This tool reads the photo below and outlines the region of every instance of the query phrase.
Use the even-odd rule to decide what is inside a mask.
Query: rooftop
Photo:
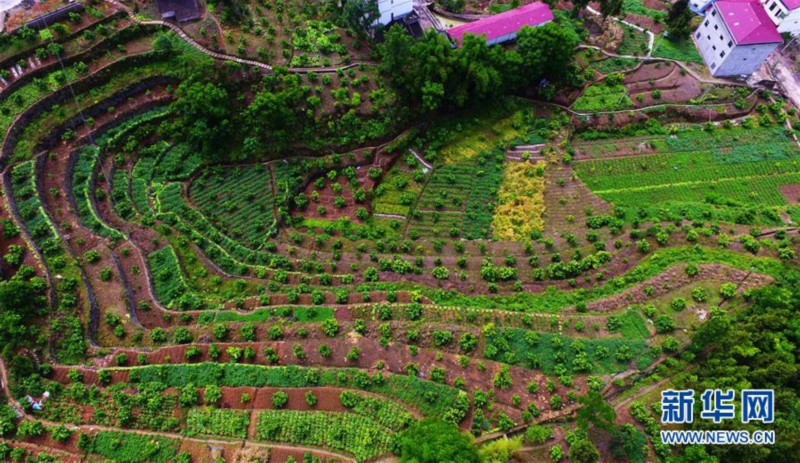
[[[781,0],[785,7],[790,11],[797,9],[800,5],[800,0]]]
[[[462,42],[464,34],[485,35],[488,41],[516,32],[524,26],[537,26],[552,21],[554,17],[552,12],[548,5],[540,2],[536,2],[473,22],[451,28],[447,32],[452,39],[458,43]]]
[[[761,3],[755,0],[719,0],[715,4],[720,13],[723,20],[733,35],[734,39],[738,45],[773,43],[782,42],[782,38]]]

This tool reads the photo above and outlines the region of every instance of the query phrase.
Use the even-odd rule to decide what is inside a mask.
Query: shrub
[[[654,320],[654,325],[658,333],[667,333],[673,331],[675,328],[675,321],[670,316],[666,315],[661,315]]]
[[[338,321],[334,318],[330,318],[322,321],[322,330],[324,334],[330,337],[335,337],[338,333],[339,329],[339,325]]]
[[[272,399],[272,403],[274,407],[280,409],[285,407],[288,402],[288,395],[282,391],[278,391],[273,394]]]
[[[687,301],[683,298],[675,298],[671,301],[670,305],[672,309],[676,311],[680,311],[684,310],[687,306]]]
[[[526,436],[529,441],[534,445],[540,445],[545,443],[552,435],[552,430],[551,428],[539,425],[533,425],[528,428],[526,432]]]
[[[208,385],[205,389],[204,398],[204,402],[209,405],[215,404],[221,399],[222,395],[220,387],[216,385]]]
[[[735,297],[737,289],[737,285],[730,282],[726,282],[721,285],[719,292],[721,297],[725,299],[730,299]]]
[[[500,371],[496,373],[493,379],[493,383],[495,387],[502,390],[510,388],[512,385],[512,381],[508,365],[502,365]]]

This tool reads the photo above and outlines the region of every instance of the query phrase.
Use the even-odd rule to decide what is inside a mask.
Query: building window
[[[715,45],[713,45],[712,48],[715,52],[716,50],[717,49]]]
[[[720,57],[723,58],[724,58],[725,54],[726,54],[724,50],[720,53]]]
[[[730,48],[731,48],[733,43],[732,41],[729,41],[727,45],[729,49]]]
[[[716,16],[716,10],[712,10],[712,16]]]
[[[701,35],[700,31],[699,33],[698,31],[696,34],[696,39],[699,39]]]
[[[723,41],[724,40],[722,35],[719,36],[720,41]]]
[[[769,9],[769,11],[773,11],[777,5],[774,1],[770,6]]]
[[[716,63],[712,63],[711,66],[711,68],[712,70],[716,68]]]
[[[707,19],[704,24],[705,27],[708,27],[709,26],[709,22]]]
[[[714,29],[717,30],[718,30],[718,25],[714,25]]]
[[[711,36],[709,34],[707,37],[707,40],[711,41],[709,40],[711,40]]]

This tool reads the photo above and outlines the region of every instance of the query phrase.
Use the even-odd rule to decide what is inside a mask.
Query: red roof
[[[449,29],[447,33],[452,39],[458,43],[462,42],[464,34],[482,35],[486,36],[487,41],[519,31],[524,26],[537,26],[552,21],[554,16],[549,6],[540,2],[536,2],[495,15]]]
[[[782,38],[776,27],[759,1],[751,0],[718,0],[715,4],[719,11],[723,20],[733,35],[737,45],[758,44],[782,42]]]

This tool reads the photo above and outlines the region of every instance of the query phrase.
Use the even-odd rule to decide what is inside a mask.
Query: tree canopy
[[[690,10],[688,0],[679,0],[673,3],[669,11],[666,21],[667,29],[669,33],[669,37],[674,40],[679,40],[688,38],[691,33],[691,22],[694,17],[694,13]]]
[[[524,86],[537,85],[542,79],[559,80],[569,73],[569,65],[580,38],[569,22],[562,24],[549,23],[535,28],[525,26],[518,32],[517,47],[510,49],[487,45],[484,37],[466,35],[459,47],[453,48],[448,39],[432,30],[421,39],[415,42],[400,26],[393,27],[386,33],[385,42],[379,46],[381,57],[380,71],[388,77],[399,94],[407,101],[425,111],[435,111],[442,108],[462,108],[471,103],[482,101]]]
[[[476,463],[480,462],[479,454],[470,437],[459,430],[455,425],[435,420],[424,420],[412,424],[403,434],[400,439],[401,462],[408,463]]]

